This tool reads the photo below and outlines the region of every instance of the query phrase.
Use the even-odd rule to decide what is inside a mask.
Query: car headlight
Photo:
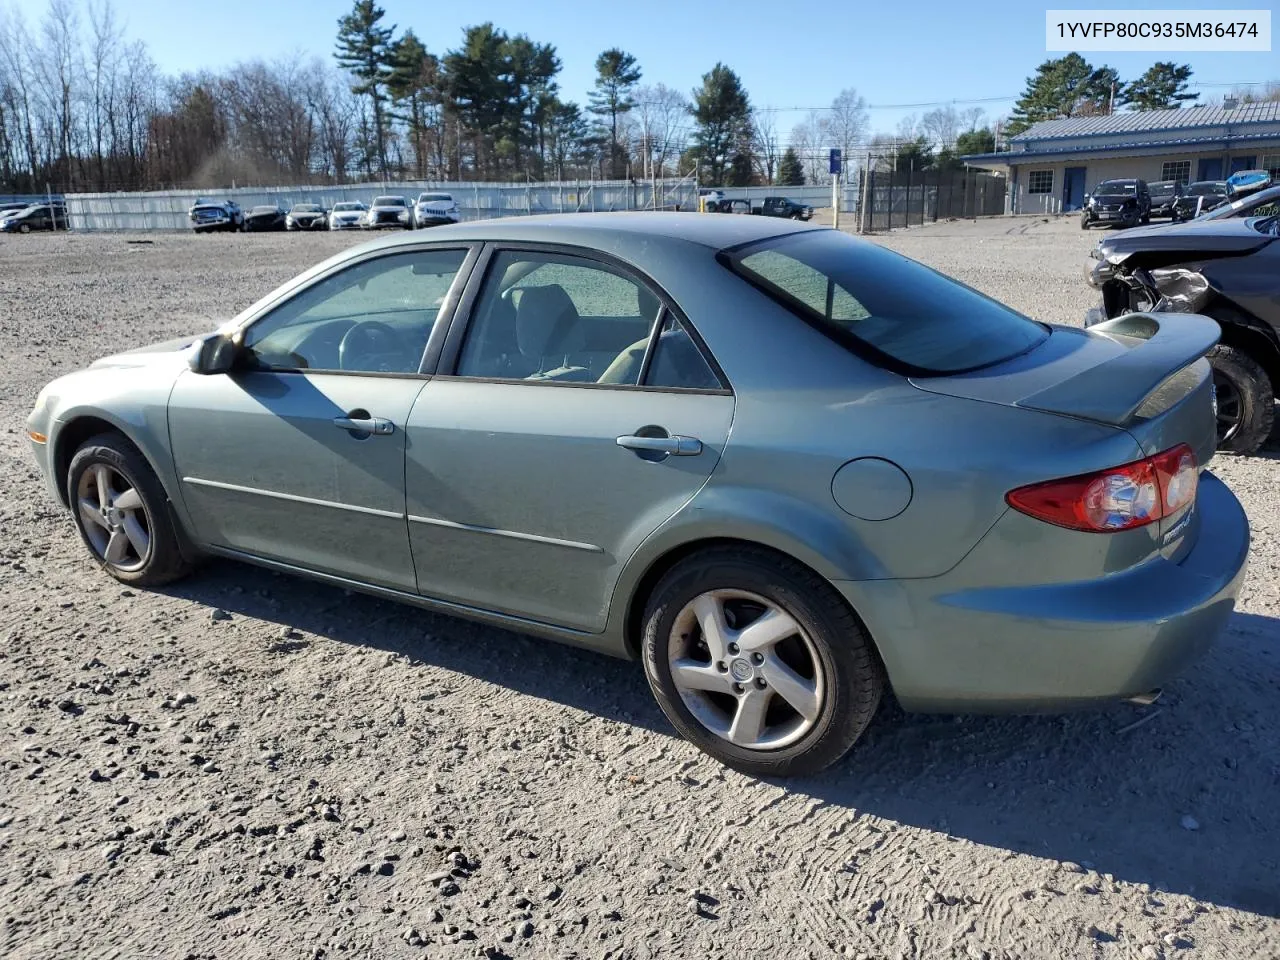
[[[403,220],[408,220],[408,210],[402,211],[398,214],[398,219]]]

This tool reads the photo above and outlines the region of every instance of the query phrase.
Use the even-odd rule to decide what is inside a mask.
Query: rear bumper
[[[862,616],[877,643],[895,693],[905,709],[923,711],[1042,711],[1129,697],[1165,685],[1207,649],[1229,619],[1243,579],[1249,544],[1249,525],[1241,505],[1222,481],[1205,471],[1196,501],[1201,531],[1194,548],[1178,562],[1158,557],[1124,572],[1089,581],[1009,587],[963,587],[965,561],[943,577],[920,580],[839,582],[835,585]]]

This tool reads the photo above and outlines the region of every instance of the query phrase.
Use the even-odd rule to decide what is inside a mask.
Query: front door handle
[[[656,436],[624,435],[616,438],[617,445],[632,450],[674,456],[696,456],[701,454],[703,447],[701,441],[694,437],[676,435]]]
[[[366,418],[338,417],[333,419],[334,426],[351,432],[375,435],[389,435],[394,433],[394,425],[392,421],[381,418],[370,417]]]

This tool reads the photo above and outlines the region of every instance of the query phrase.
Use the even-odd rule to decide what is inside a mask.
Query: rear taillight
[[[1172,514],[1194,501],[1198,482],[1197,462],[1193,451],[1184,443],[1151,457],[1094,473],[1034,484],[1016,489],[1006,495],[1006,500],[1011,507],[1027,515],[1062,527],[1089,532],[1110,532],[1138,528]]]

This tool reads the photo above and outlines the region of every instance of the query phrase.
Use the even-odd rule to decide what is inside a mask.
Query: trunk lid
[[[1050,337],[1028,353],[980,371],[952,376],[912,378],[912,384],[923,391],[1023,408],[1110,425],[1129,431],[1149,455],[1185,441],[1193,448],[1200,464],[1208,462],[1217,443],[1209,364],[1201,359],[1219,341],[1220,329],[1213,319],[1191,314],[1139,314],[1135,312],[1087,328],[1053,327]]]

